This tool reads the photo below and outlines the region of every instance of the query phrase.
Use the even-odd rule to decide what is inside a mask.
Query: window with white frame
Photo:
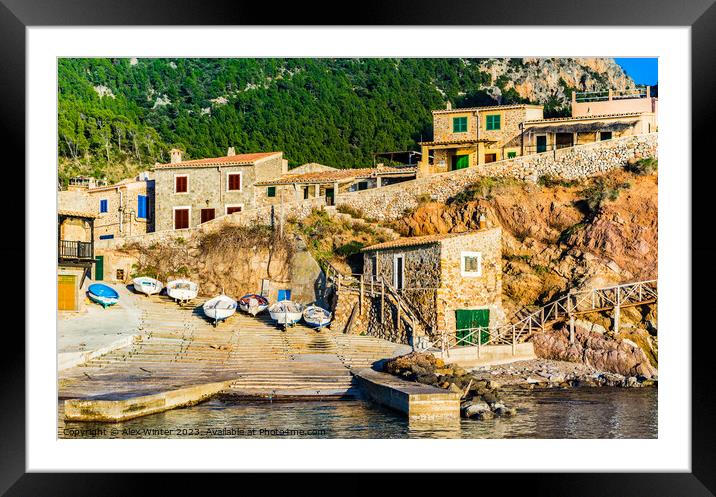
[[[481,252],[461,252],[461,275],[467,277],[476,277],[481,276],[482,270],[482,259]]]

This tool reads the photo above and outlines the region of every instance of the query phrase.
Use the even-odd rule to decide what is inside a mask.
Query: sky
[[[615,60],[634,81],[636,84],[645,85],[654,85],[658,83],[658,58],[641,58],[632,57],[628,58],[615,58]]]

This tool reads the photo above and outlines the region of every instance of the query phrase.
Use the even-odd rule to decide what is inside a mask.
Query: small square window
[[[188,192],[188,177],[186,176],[176,176],[175,179],[175,193],[184,193]]]
[[[501,115],[497,114],[492,115],[486,115],[486,130],[501,130]]]
[[[605,140],[611,140],[612,138],[612,132],[610,131],[603,131],[601,132],[600,133],[600,140],[604,141]]]
[[[101,199],[100,202],[100,213],[104,213],[108,212],[108,200],[106,199]]]
[[[453,132],[455,133],[459,133],[466,132],[467,130],[467,117],[457,117],[453,118]]]
[[[229,173],[228,176],[228,186],[227,184],[228,191],[241,191],[242,187],[241,182],[241,173]]]
[[[507,153],[507,158],[509,159],[516,158],[517,156],[517,152],[513,151],[511,151]]]
[[[482,260],[480,252],[461,252],[461,272],[462,276],[474,277],[475,276],[481,276],[482,264],[481,265]]]
[[[274,186],[269,186],[271,187],[267,187],[267,197],[275,197],[276,195],[276,187]]]

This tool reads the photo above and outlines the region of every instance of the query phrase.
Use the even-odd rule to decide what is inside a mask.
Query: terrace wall
[[[495,162],[450,172],[437,174],[376,189],[342,194],[337,199],[337,206],[345,205],[362,210],[367,217],[383,220],[392,220],[400,218],[408,210],[417,207],[420,197],[428,195],[435,200],[443,202],[471,185],[483,177],[509,177],[536,182],[540,176],[547,175],[564,179],[581,179],[601,174],[624,166],[631,159],[650,157],[657,157],[657,132],[603,141]]]

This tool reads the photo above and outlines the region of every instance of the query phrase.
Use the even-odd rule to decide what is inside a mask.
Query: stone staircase
[[[409,352],[411,348],[372,337],[340,334],[326,329],[318,331],[303,325],[297,325],[285,331],[275,326],[266,312],[254,318],[239,312],[215,328],[203,316],[200,306],[192,305],[182,307],[165,297],[154,296],[138,301],[143,308],[141,324],[142,337],[129,347],[122,348],[60,373],[59,394],[61,398],[123,398],[218,381],[234,380],[224,394],[242,397],[351,397],[355,392],[351,369],[369,367],[376,361]]]

